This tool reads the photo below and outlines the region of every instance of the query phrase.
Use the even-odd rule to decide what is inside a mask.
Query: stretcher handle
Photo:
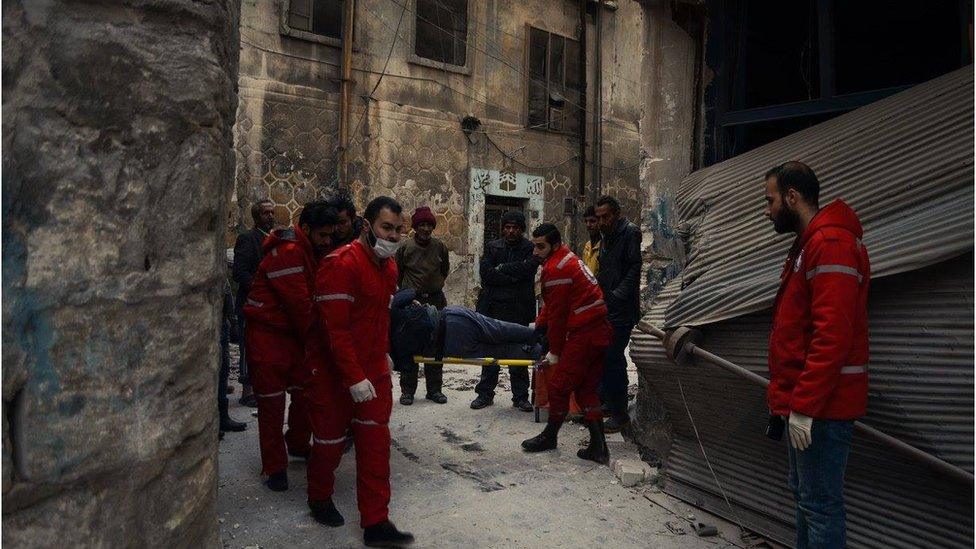
[[[498,359],[490,357],[474,358],[445,357],[441,360],[436,360],[432,357],[424,357],[416,354],[413,358],[414,362],[420,364],[443,364],[474,365],[483,366],[495,364],[501,366],[533,366],[537,361],[526,359]]]

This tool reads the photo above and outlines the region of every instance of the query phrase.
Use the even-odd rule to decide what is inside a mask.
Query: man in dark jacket
[[[516,211],[505,213],[502,219],[503,237],[488,243],[480,263],[480,275],[482,288],[477,303],[477,312],[495,319],[527,326],[534,321],[536,312],[534,281],[538,263],[533,257],[533,246],[524,236],[526,225],[524,214]],[[471,404],[471,409],[480,409],[492,404],[500,370],[498,365],[483,367],[480,381],[475,389],[477,396]],[[529,384],[528,368],[511,366],[509,370],[514,406],[523,411],[529,412],[534,409],[528,398]]]
[[[639,283],[641,268],[641,231],[636,225],[621,216],[619,201],[612,197],[603,195],[596,203],[596,213],[603,236],[599,258],[599,270],[597,275],[608,309],[608,320],[613,329],[612,339],[607,354],[601,388],[601,395],[604,406],[610,415],[604,426],[607,432],[617,432],[630,421],[627,412],[627,392],[629,383],[625,353],[632,331],[640,316]]]
[[[262,243],[274,227],[275,223],[273,202],[268,199],[261,199],[250,208],[254,226],[251,230],[238,236],[235,242],[232,275],[238,286],[237,296],[235,301],[237,321],[239,326],[239,333],[245,334],[243,308],[250,290],[254,275],[263,256]],[[239,379],[242,385],[242,395],[239,401],[242,405],[253,407],[257,406],[249,378],[246,359],[246,346],[242,342],[240,346],[239,361]]]

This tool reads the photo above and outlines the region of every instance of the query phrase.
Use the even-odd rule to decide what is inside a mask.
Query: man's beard
[[[799,227],[800,220],[799,215],[797,212],[791,209],[784,203],[779,215],[772,219],[775,232],[779,234],[784,234],[792,232],[796,232],[796,228]]]

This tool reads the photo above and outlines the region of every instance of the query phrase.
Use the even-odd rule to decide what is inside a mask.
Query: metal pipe
[[[924,463],[933,469],[955,480],[971,484],[975,481],[973,474],[889,435],[859,421],[855,421],[854,428],[856,432],[874,441],[900,452],[906,456]],[[690,354],[765,388],[769,383],[768,379],[724,359],[688,341],[684,346],[684,351]],[[663,341],[667,338],[667,334],[662,330],[641,320],[636,328]]]
[[[536,364],[536,361],[528,359],[498,359],[490,357],[478,358],[445,357],[440,360],[430,357],[418,356],[413,357],[414,363],[422,364],[472,365],[479,366],[493,365],[506,366],[532,366]]]
[[[586,26],[587,0],[579,0],[579,52],[578,56],[579,70],[579,84],[580,97],[579,101],[580,109],[578,114],[579,118],[579,137],[580,141],[579,154],[579,172],[578,195],[581,200],[585,200],[586,194],[586,118],[587,76],[586,52],[587,44],[586,37],[587,31]]]
[[[350,99],[352,82],[351,77],[351,57],[353,41],[353,22],[355,10],[355,0],[345,0],[343,20],[342,43],[342,60],[341,64],[342,72],[340,100],[338,182],[340,187],[348,186],[347,177],[350,117],[351,103]]]

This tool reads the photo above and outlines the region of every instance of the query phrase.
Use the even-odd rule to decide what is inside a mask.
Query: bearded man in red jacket
[[[246,338],[251,366],[251,378],[258,406],[258,420],[262,473],[268,476],[266,485],[275,492],[288,489],[287,471],[288,454],[302,458],[309,456],[312,430],[303,392],[305,341],[314,318],[312,299],[317,260],[331,248],[332,233],[338,221],[338,214],[324,202],[317,201],[306,204],[295,227],[273,231],[262,244],[264,252],[243,309],[246,316]],[[292,397],[288,412],[288,431],[283,435],[286,393]]]
[[[790,486],[797,502],[797,547],[845,548],[845,519],[843,484],[854,421],[866,413],[868,384],[868,330],[867,305],[870,270],[868,254],[862,240],[863,230],[855,212],[839,199],[820,209],[819,202],[820,183],[810,166],[793,160],[770,170],[766,175],[766,217],[771,220],[777,233],[796,233],[796,238],[786,259],[774,308],[769,355],[770,383],[766,394],[772,421],[786,421],[789,433]]]

